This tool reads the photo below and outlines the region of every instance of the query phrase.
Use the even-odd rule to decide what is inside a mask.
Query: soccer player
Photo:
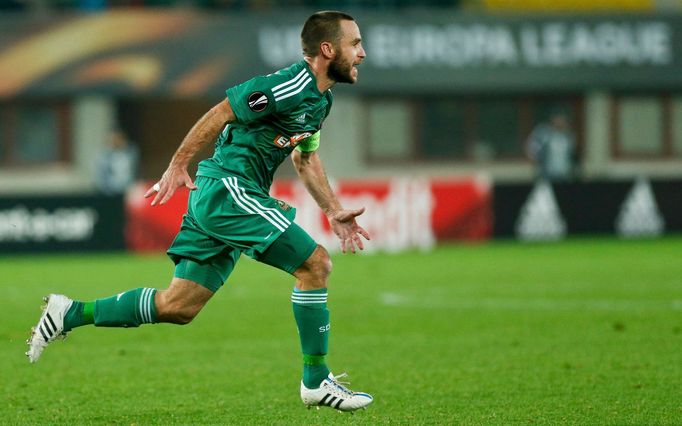
[[[326,216],[344,252],[364,249],[361,237],[369,240],[369,235],[355,220],[365,209],[344,209],[330,187],[319,155],[320,129],[332,106],[331,87],[336,83],[355,83],[358,76],[357,66],[365,57],[359,29],[353,18],[342,12],[324,11],[311,15],[303,26],[301,37],[304,59],[270,75],[257,77],[226,90],[226,98],[213,107],[193,126],[176,151],[162,177],[144,196],[153,198],[151,205],[165,204],[182,185],[191,190],[181,228],[167,253],[175,265],[174,277],[166,290],[139,288],[90,302],[75,301],[63,295],[52,294],[46,297],[47,305],[29,340],[28,358],[32,362],[37,361],[46,346],[75,328],[89,324],[107,327],[136,327],[145,323],[189,323],[227,279],[242,253],[294,275],[296,282],[291,297],[303,355],[303,374],[300,393],[305,406],[328,406],[338,410],[351,411],[367,406],[373,399],[369,394],[349,391],[330,371],[325,360],[330,325],[327,307],[327,283],[332,267],[329,253],[294,222],[295,209],[269,196],[269,190],[276,169],[290,153],[299,176]],[[200,149],[211,142],[217,143],[213,157],[200,162],[195,183],[187,172],[188,163]]]

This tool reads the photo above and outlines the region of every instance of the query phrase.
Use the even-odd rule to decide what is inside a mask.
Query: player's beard
[[[334,81],[340,83],[348,83],[353,84],[355,81],[351,74],[353,69],[353,65],[350,61],[344,60],[337,56],[330,64],[327,73],[328,77]]]

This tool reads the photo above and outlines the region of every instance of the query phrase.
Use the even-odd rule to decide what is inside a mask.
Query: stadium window
[[[534,126],[548,118],[552,111],[560,109],[568,116],[576,136],[579,153],[582,143],[581,98],[574,96],[561,97],[527,96],[492,97],[476,96],[472,97],[452,97],[432,98],[427,100],[406,98],[388,100],[384,99],[369,99],[367,116],[368,138],[367,143],[370,161],[439,162],[471,161],[481,163],[496,161],[525,161],[526,151],[525,147],[526,141]]]
[[[676,157],[682,157],[682,97],[676,97],[671,100],[671,115],[672,155]]]
[[[421,102],[419,110],[417,140],[417,157],[424,160],[436,161],[443,159],[449,159],[466,158],[471,150],[472,136],[467,126],[470,122],[471,111],[469,103],[453,99],[445,99],[439,100],[435,99],[429,102]]]
[[[615,116],[617,123],[614,127],[616,134],[616,142],[618,156],[628,157],[647,156],[653,157],[660,156],[662,150],[663,132],[663,109],[658,97],[651,96],[626,96],[618,98]]]
[[[57,163],[65,163],[70,161],[68,138],[69,109],[65,102],[43,101],[32,101],[28,102],[16,102],[0,104],[0,163],[4,167],[16,167],[46,165]]]
[[[612,100],[611,115],[611,145],[614,158],[619,159],[669,159],[682,157],[682,98],[665,94],[628,95],[615,95]]]
[[[520,159],[524,157],[524,144],[526,135],[531,130],[521,132],[522,125],[526,125],[519,114],[521,111],[519,99],[506,100],[500,99],[480,100],[478,106],[479,116],[477,122],[477,142],[474,158],[484,160]]]
[[[411,123],[412,109],[410,103],[390,100],[377,100],[368,104],[366,117],[368,121],[368,140],[372,142],[368,146],[370,160],[399,160],[408,158],[412,155],[411,139],[412,129]]]

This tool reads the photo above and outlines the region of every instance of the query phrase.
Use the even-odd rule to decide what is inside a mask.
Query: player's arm
[[[298,174],[308,191],[328,218],[331,227],[340,240],[341,248],[344,253],[348,250],[355,253],[357,246],[361,251],[364,247],[360,235],[369,241],[370,236],[364,229],[357,224],[355,218],[364,212],[364,207],[353,210],[343,209],[341,205],[330,186],[321,160],[316,151],[308,152],[293,150],[292,155],[292,160]]]
[[[184,186],[190,189],[197,189],[187,171],[187,167],[195,154],[209,143],[214,142],[226,124],[234,122],[236,118],[228,97],[212,108],[197,121],[187,134],[172,158],[168,167],[158,182],[144,194],[146,198],[156,195],[151,204],[165,204],[179,187]]]

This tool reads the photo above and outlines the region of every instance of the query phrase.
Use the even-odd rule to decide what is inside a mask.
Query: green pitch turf
[[[415,252],[397,255],[336,255],[328,300],[332,316],[330,365],[335,373],[348,372],[354,389],[373,393],[376,403],[353,416],[329,410],[305,410],[299,398],[300,353],[289,298],[293,280],[288,275],[243,258],[230,281],[189,326],[155,325],[129,330],[86,327],[75,330],[66,341],[51,345],[37,364],[30,365],[24,355],[27,331],[38,320],[41,296],[56,291],[87,300],[141,286],[165,287],[171,276],[171,264],[164,256],[102,255],[13,257],[0,259],[0,424],[117,424],[124,425],[219,424],[223,425],[262,424],[300,425],[307,424],[440,424],[503,425],[682,424],[682,238],[651,241],[575,240],[559,244],[494,243],[477,246],[447,246],[430,253]]]

